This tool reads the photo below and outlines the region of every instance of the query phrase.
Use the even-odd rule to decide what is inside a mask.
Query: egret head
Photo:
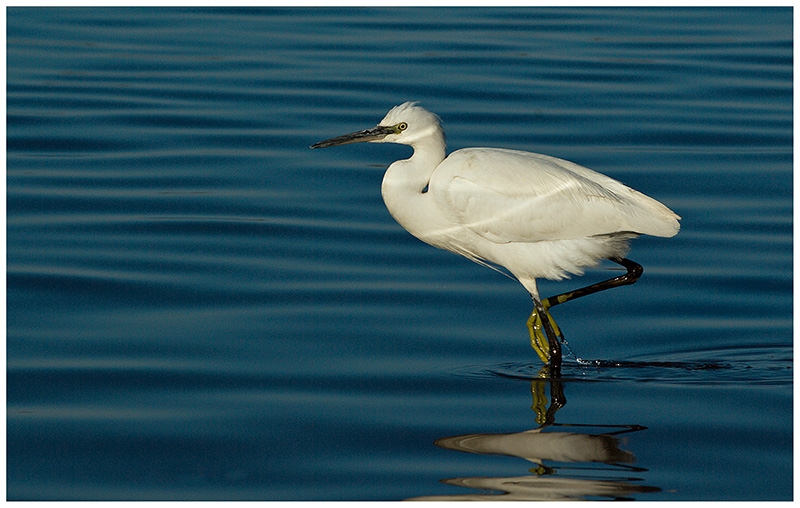
[[[418,106],[416,102],[407,102],[391,109],[376,127],[333,138],[314,144],[310,148],[321,148],[361,142],[392,143],[404,144],[413,146],[422,140],[433,139],[444,141],[444,136],[438,116]]]

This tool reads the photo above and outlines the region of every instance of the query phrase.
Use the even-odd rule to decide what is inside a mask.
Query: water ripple
[[[628,360],[588,360],[565,357],[562,372],[564,381],[611,381],[656,383],[676,385],[791,385],[793,381],[793,354],[791,345],[780,347],[769,347],[749,346],[668,353],[657,357],[651,356]],[[460,369],[457,374],[465,377],[500,378],[531,380],[540,377],[541,364],[509,362],[485,367],[473,366]]]

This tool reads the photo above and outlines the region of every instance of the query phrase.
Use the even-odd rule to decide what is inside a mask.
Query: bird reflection
[[[647,470],[632,466],[636,459],[632,452],[621,449],[619,435],[647,430],[641,425],[625,425],[561,424],[555,422],[555,415],[566,403],[563,380],[538,378],[531,382],[532,407],[539,425],[533,429],[510,433],[482,433],[440,438],[434,444],[445,449],[478,454],[518,457],[534,464],[528,475],[511,477],[466,477],[441,480],[446,484],[476,489],[495,491],[501,494],[480,493],[422,497],[413,500],[547,500],[628,499],[638,493],[659,492],[660,488],[638,484],[641,480],[633,475]],[[549,462],[561,463],[559,467],[546,465]],[[550,389],[550,399],[548,407],[547,392],[548,385]],[[582,471],[575,476],[571,471]],[[552,476],[557,472],[563,473],[557,477]]]
[[[497,454],[522,458],[539,465],[535,470],[542,473],[552,471],[544,466],[544,461],[552,461],[566,463],[588,462],[613,463],[633,463],[636,459],[631,452],[620,449],[618,439],[610,434],[587,434],[575,432],[543,432],[542,427],[517,433],[475,434],[443,438],[436,441],[435,445],[448,449],[483,454]],[[630,431],[644,430],[640,427]]]
[[[483,490],[499,491],[503,494],[478,493],[447,496],[426,496],[410,499],[416,501],[496,501],[571,500],[602,499],[622,500],[631,499],[634,493],[658,492],[659,488],[637,485],[625,481],[569,478],[559,478],[539,476],[521,476],[519,477],[499,477],[495,478],[485,477],[458,478],[443,480],[445,484]]]

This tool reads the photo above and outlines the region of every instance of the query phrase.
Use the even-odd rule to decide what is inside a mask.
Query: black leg
[[[571,300],[616,287],[633,284],[639,279],[643,272],[642,266],[631,260],[624,258],[614,258],[610,260],[626,268],[627,272],[622,275],[572,291],[564,293],[544,299],[540,302],[534,298],[535,309],[527,323],[530,333],[532,346],[544,363],[549,365],[551,377],[556,378],[560,377],[560,372],[562,357],[560,340],[563,339],[563,335],[549,314],[549,308]]]
[[[624,258],[612,258],[611,261],[619,264],[627,269],[627,273],[586,287],[547,298],[542,301],[543,306],[546,309],[565,302],[591,294],[616,287],[633,284],[639,279],[643,272],[642,266],[631,260]]]

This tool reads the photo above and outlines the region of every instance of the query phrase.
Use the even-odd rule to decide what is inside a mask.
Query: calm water
[[[786,500],[792,498],[792,9],[735,10],[515,9],[264,10],[16,9],[7,10],[7,497],[16,500],[70,499],[395,500],[411,498],[713,500]],[[532,305],[523,287],[499,274],[417,241],[392,221],[379,196],[383,168],[411,151],[398,145],[361,145],[311,151],[312,142],[375,125],[390,107],[413,99],[442,116],[451,147],[498,146],[555,154],[608,174],[666,203],[683,217],[681,233],[673,239],[639,238],[629,256],[646,267],[640,283],[560,306],[554,312],[573,350],[559,382],[541,380],[524,324]],[[540,284],[545,296],[609,277],[608,265],[571,281]],[[575,358],[610,360],[601,368],[580,365]]]

